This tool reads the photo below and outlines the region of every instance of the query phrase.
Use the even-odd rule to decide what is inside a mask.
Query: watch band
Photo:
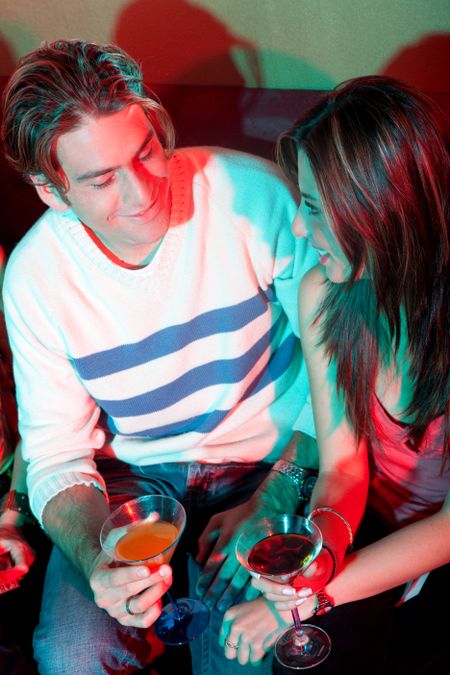
[[[298,496],[302,501],[309,501],[314,486],[317,479],[318,473],[316,470],[298,466],[294,463],[283,460],[279,460],[272,466],[272,471],[282,473],[289,477],[292,482],[296,485]]]
[[[320,616],[327,613],[336,606],[335,605],[334,601],[323,589],[316,592],[316,604],[313,611],[314,615]]]
[[[0,514],[8,510],[12,510],[19,513],[29,522],[33,524],[37,523],[37,521],[30,510],[28,496],[26,493],[19,492],[13,489],[5,494],[0,503]]]

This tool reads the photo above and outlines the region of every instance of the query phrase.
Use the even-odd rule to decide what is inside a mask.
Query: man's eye
[[[142,163],[143,162],[149,159],[152,155],[152,149],[150,148],[149,150],[145,152],[145,154],[140,156],[139,159]]]
[[[108,187],[113,181],[113,177],[111,177],[102,183],[94,184],[92,184],[92,187],[95,189],[102,189]]]

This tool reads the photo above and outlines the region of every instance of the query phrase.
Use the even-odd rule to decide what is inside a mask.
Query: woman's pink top
[[[431,422],[419,448],[415,450],[409,438],[407,426],[391,417],[376,397],[373,409],[377,439],[372,448],[371,485],[369,495],[369,506],[396,529],[409,523],[426,517],[439,510],[443,503],[450,486],[450,462],[447,462],[444,473],[440,473],[444,439],[444,417],[440,416]]]

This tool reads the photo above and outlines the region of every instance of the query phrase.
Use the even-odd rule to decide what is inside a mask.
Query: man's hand
[[[273,515],[281,513],[295,513],[298,506],[298,495],[296,487],[289,478],[278,472],[271,471],[251,498],[245,503],[213,516],[199,539],[199,550],[195,561],[204,567],[197,584],[197,591],[210,606],[216,605],[219,610],[224,611],[232,605],[246,585],[245,600],[253,600],[260,594],[249,583],[249,574],[237,561],[235,550],[237,541],[241,532],[252,527],[252,524],[269,513]],[[297,452],[297,436],[287,448],[283,457],[290,459],[292,453]]]
[[[215,515],[210,520],[199,540],[199,550],[195,561],[204,566],[197,584],[197,593],[212,607],[215,603],[219,609],[223,611],[231,606],[243,588],[247,585],[247,590],[245,596],[247,600],[256,598],[260,593],[249,585],[249,574],[239,563],[236,557],[235,550],[237,540],[244,528],[251,527],[251,523],[262,517],[263,513],[259,512],[255,502],[250,500],[241,505]]]
[[[162,607],[161,598],[172,584],[172,568],[166,564],[152,571],[143,565],[110,566],[111,561],[102,551],[95,562],[90,577],[89,582],[94,594],[95,602],[99,607],[104,609],[124,626],[134,626],[140,628],[147,628],[155,622],[161,613]]]

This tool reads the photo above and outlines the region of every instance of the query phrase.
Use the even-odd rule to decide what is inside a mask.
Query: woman
[[[37,622],[42,581],[48,555],[48,543],[43,532],[34,525],[35,521],[28,507],[26,479],[26,466],[22,458],[17,429],[17,414],[11,363],[11,356],[3,316],[3,307],[0,294],[0,672],[10,675],[34,675],[37,671],[32,653],[32,633]],[[0,292],[2,284],[6,257],[3,249],[0,245]],[[29,574],[30,567],[34,561],[36,548],[40,556]]]
[[[24,538],[21,529],[25,522],[24,515],[14,508],[17,493],[23,495],[23,502],[27,502],[26,493],[26,468],[23,462],[19,446],[14,450],[18,442],[17,421],[17,413],[11,363],[11,355],[4,323],[3,308],[1,297],[1,291],[6,260],[6,255],[0,245],[0,594],[17,587],[20,580],[27,572],[34,557],[33,551]]]
[[[259,579],[252,582],[281,611],[297,606],[303,620],[319,613],[316,621],[327,628],[333,643],[331,655],[314,673],[382,672],[389,645],[390,627],[406,583],[440,567],[433,575],[447,575],[437,601],[448,595],[448,565],[450,558],[449,373],[450,336],[448,318],[450,239],[449,235],[450,139],[448,124],[433,103],[412,87],[386,77],[363,77],[344,83],[328,94],[279,139],[278,154],[281,167],[299,186],[302,200],[292,229],[298,237],[306,237],[319,252],[320,264],[303,278],[299,291],[301,336],[310,379],[312,401],[320,455],[320,474],[312,495],[310,516],[322,530],[326,550],[295,583],[296,590]],[[430,615],[416,629],[415,665],[438,645],[425,640],[427,625],[430,637],[440,627]],[[420,594],[425,598],[432,586],[433,573]],[[359,542],[348,552],[359,527]]]

